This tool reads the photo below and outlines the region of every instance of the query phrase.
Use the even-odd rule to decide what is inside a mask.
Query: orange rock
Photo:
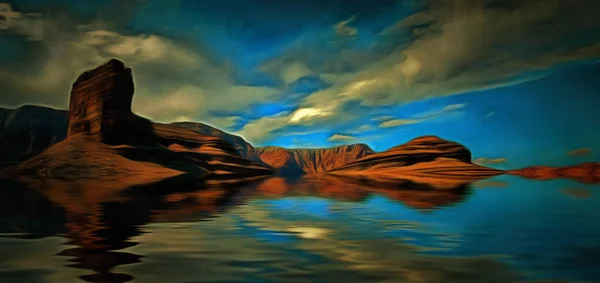
[[[256,148],[262,160],[274,168],[278,169],[285,174],[307,174],[327,172],[368,155],[373,153],[372,149],[365,144],[354,144],[350,145],[343,145],[330,148],[308,149],[286,149],[279,147],[268,147]]]

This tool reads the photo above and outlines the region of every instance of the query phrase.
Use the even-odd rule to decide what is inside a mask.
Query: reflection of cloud
[[[294,227],[286,230],[293,233],[297,233],[301,238],[310,239],[319,239],[323,238],[328,234],[331,232],[328,229],[316,227]]]
[[[580,148],[568,152],[567,155],[570,156],[574,157],[581,156],[587,156],[592,154],[594,152],[589,148]]]
[[[506,158],[490,158],[483,157],[473,160],[473,163],[484,165],[495,164],[502,164],[507,162],[509,160]]]
[[[362,214],[350,214],[347,222],[332,222],[321,218],[317,218],[297,217],[303,212],[292,210],[286,210],[279,213],[269,210],[268,205],[256,203],[247,206],[235,214],[242,216],[248,224],[261,230],[282,233],[286,231],[297,230],[302,232],[297,241],[285,243],[286,245],[310,254],[320,256],[324,262],[319,262],[318,266],[310,264],[306,266],[312,271],[306,281],[327,281],[328,275],[337,270],[344,271],[331,278],[342,279],[346,282],[364,282],[368,277],[371,282],[375,277],[378,282],[442,282],[461,283],[466,282],[497,283],[518,282],[518,274],[510,270],[509,266],[492,257],[445,257],[424,255],[417,252],[426,249],[384,237],[386,231],[401,229],[405,226],[416,233],[414,225],[397,225],[393,222],[373,221]],[[346,203],[338,208],[346,212],[355,211],[361,204]],[[300,202],[310,202],[309,199],[295,199]],[[362,237],[364,233],[369,233],[368,237]],[[364,224],[358,225],[351,225],[359,222]],[[327,227],[327,229],[317,228],[313,227]]]

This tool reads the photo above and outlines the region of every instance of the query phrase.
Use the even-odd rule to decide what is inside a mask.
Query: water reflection
[[[26,185],[4,183],[0,192],[0,244],[6,245],[6,257],[0,260],[0,282],[76,282],[76,278],[89,282],[190,282],[324,282],[344,280],[350,282],[452,282],[518,282],[525,273],[511,267],[509,256],[486,256],[502,252],[475,253],[462,252],[465,241],[490,228],[481,227],[467,233],[445,225],[456,220],[446,220],[447,214],[411,216],[409,211],[428,212],[449,208],[467,200],[474,192],[468,184],[452,190],[436,188],[435,184],[402,183],[392,188],[326,176],[313,176],[293,180],[275,177],[250,183],[205,186],[200,184],[193,187],[169,184],[130,188],[107,187],[102,184],[67,183],[56,180],[35,181]],[[590,229],[591,238],[598,237],[600,230]],[[72,268],[49,267],[46,261]],[[460,213],[456,217],[470,218],[474,216]],[[41,254],[38,261],[31,263],[31,258]],[[408,211],[390,203],[402,204]]]

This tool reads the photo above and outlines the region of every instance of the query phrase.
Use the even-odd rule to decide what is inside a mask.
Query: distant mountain
[[[315,173],[322,173],[327,172],[373,153],[375,152],[366,144],[353,144],[351,145],[343,145],[330,148],[308,149],[285,149],[281,147],[277,147],[269,146],[256,148],[261,159],[284,175],[310,174]]]
[[[67,135],[68,117],[68,112],[63,110],[58,110],[45,107],[28,105],[20,107],[16,109],[8,109],[0,108],[0,162],[18,162],[23,161],[38,154],[50,146],[65,139]]]

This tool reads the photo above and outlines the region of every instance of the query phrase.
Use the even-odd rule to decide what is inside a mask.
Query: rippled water
[[[26,189],[13,184],[0,184],[0,282],[321,282],[516,282],[555,279],[559,282],[600,282],[600,187],[566,180],[532,181],[503,175],[453,191],[434,190],[409,184],[393,189],[347,183],[338,179],[309,179],[289,180],[273,178],[237,187],[217,187],[192,190],[178,186],[149,190],[103,188],[101,184],[82,185],[47,183],[36,189]]]

